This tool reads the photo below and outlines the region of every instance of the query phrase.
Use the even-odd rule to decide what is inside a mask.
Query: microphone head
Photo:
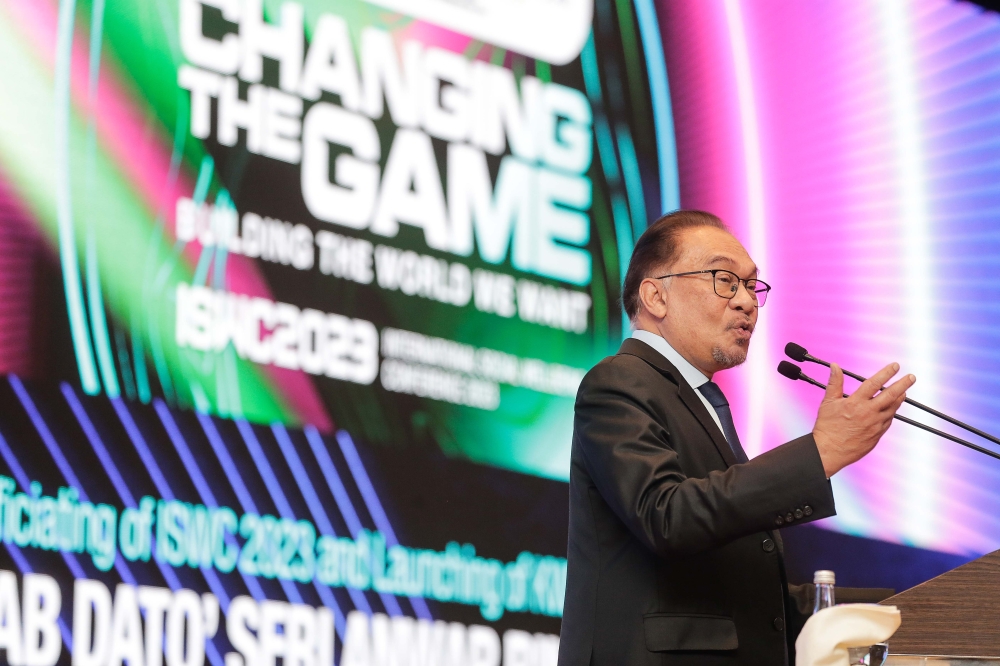
[[[792,380],[796,380],[800,379],[801,371],[800,367],[788,361],[783,360],[779,364],[777,369],[780,374]]]
[[[793,360],[800,362],[804,362],[807,360],[808,354],[807,350],[803,347],[793,342],[790,342],[786,344],[784,351],[786,355]]]

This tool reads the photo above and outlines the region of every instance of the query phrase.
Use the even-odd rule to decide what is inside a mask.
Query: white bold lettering
[[[271,337],[272,361],[274,365],[288,369],[295,370],[299,369],[299,362],[297,346],[299,334],[298,330],[299,308],[293,305],[285,303],[277,303],[274,307],[277,323]]]
[[[517,630],[509,630],[504,633],[502,642],[503,652],[503,666],[536,666],[532,637],[528,632]]]
[[[268,299],[258,297],[251,299],[249,307],[247,347],[248,356],[252,361],[262,364],[270,364],[273,359],[273,353],[270,336],[265,337],[264,330],[271,331],[275,326],[275,304]]]
[[[416,100],[420,69],[421,45],[410,40],[403,45],[404,78],[390,33],[368,26],[361,33],[361,60],[363,95],[361,108],[366,115],[373,119],[381,118],[384,112],[384,100],[388,102],[389,112],[394,124],[403,127],[416,127],[419,122],[418,104]]]
[[[23,634],[21,627],[21,606],[19,599],[16,576],[13,572],[4,570],[0,574],[0,649],[6,650],[6,659],[10,666],[24,666]]]
[[[563,330],[581,333],[586,332],[591,301],[590,296],[582,292],[567,290],[522,279],[517,281],[517,305],[519,318],[525,321]]]
[[[192,590],[182,589],[174,593],[166,615],[165,648],[166,662],[167,666],[203,666],[205,646],[205,623],[203,614],[201,597]]]
[[[579,285],[589,284],[591,280],[591,255],[580,246],[588,242],[590,231],[589,217],[583,211],[590,207],[592,192],[590,180],[583,177],[565,175],[545,169],[539,169],[536,180],[537,194],[537,206],[535,220],[537,237],[532,265],[538,274]]]
[[[316,652],[316,666],[333,666],[334,662],[334,645],[335,639],[334,618],[332,610],[326,607],[322,607],[317,609],[316,613],[317,617]]]
[[[347,614],[346,627],[343,646],[341,655],[340,666],[374,666],[371,657],[372,650],[369,627],[369,617],[365,612],[355,610]]]
[[[238,35],[231,33],[225,34],[221,40],[207,39],[202,32],[203,16],[203,4],[221,9],[224,20],[235,22],[239,20],[241,4],[239,0],[181,0],[179,11],[180,42],[182,51],[187,59],[196,65],[211,69],[222,74],[234,74],[238,68],[240,53]]]
[[[62,642],[57,623],[61,605],[61,591],[55,579],[44,574],[24,574],[23,583],[24,666],[54,666],[61,653]]]
[[[137,591],[137,598],[140,608],[144,611],[145,623],[145,633],[144,637],[145,649],[145,666],[162,666],[163,660],[163,643],[165,614],[171,602],[172,594],[169,589],[165,588],[146,586],[140,586]]]
[[[480,256],[489,263],[500,264],[507,258],[512,232],[515,239],[514,266],[523,270],[530,270],[532,253],[531,202],[533,168],[515,158],[507,156],[502,160],[494,193],[490,193],[490,178],[485,156],[480,150],[468,146],[452,144],[448,150],[448,200],[450,216],[450,251],[465,256],[472,255],[474,230]]]
[[[514,280],[512,276],[476,268],[472,275],[474,290],[474,300],[476,308],[481,311],[494,313],[500,316],[508,318],[516,314],[516,309],[514,295]]]
[[[371,120],[362,116],[350,113],[331,104],[316,103],[306,115],[304,125],[304,152],[301,173],[303,198],[310,213],[318,219],[360,230],[368,226],[375,205],[379,181],[379,168],[377,162],[381,154],[377,131]],[[339,154],[334,161],[334,173],[330,173],[330,144],[347,147],[354,153]]]
[[[304,309],[299,319],[297,348],[298,354],[298,365],[305,371],[311,374],[322,374],[324,366],[325,318],[324,313],[311,309]]]
[[[318,100],[322,91],[338,95],[342,106],[351,111],[358,111],[361,103],[361,90],[357,65],[346,22],[339,16],[323,13],[317,23],[305,62],[300,91],[302,96],[311,100]]]
[[[372,664],[380,666],[410,666],[414,635],[414,618],[399,616],[390,618],[383,614],[377,613],[372,615],[371,621],[372,653]]]
[[[232,599],[227,615],[226,633],[231,643],[240,654],[230,653],[226,655],[225,660],[226,666],[258,666],[258,659],[260,652],[256,636],[253,632],[257,630],[260,625],[260,611],[258,605],[250,596],[238,596]]]
[[[280,657],[285,664],[292,637],[287,634],[288,624],[289,604],[284,602],[265,600],[260,603],[260,626],[258,632],[258,647],[259,653],[257,666],[275,666]]]
[[[300,98],[272,88],[267,88],[263,103],[262,134],[262,151],[265,156],[294,164],[300,162],[302,149],[299,139],[301,135],[302,125],[301,119],[303,106]]]
[[[224,203],[217,200],[216,205],[210,207],[210,211],[208,215],[208,223],[203,234],[208,237],[203,240],[199,238],[200,242],[204,245],[216,244],[222,247],[227,247],[232,251],[238,251],[237,229],[238,225],[238,213],[227,198]],[[202,209],[209,208],[204,203]]]
[[[324,230],[316,232],[315,241],[319,249],[319,269],[322,274],[351,280],[363,284],[370,284],[374,277],[372,266],[373,252],[373,247],[370,241],[343,236]]]
[[[128,661],[129,666],[145,666],[141,620],[135,587],[127,584],[119,584],[116,588],[112,617],[111,636],[111,647],[106,666],[116,666]]]
[[[555,635],[537,633],[534,635],[536,655],[536,666],[557,666],[558,661],[559,643],[559,636]]]
[[[483,153],[468,146],[449,146],[448,167],[451,251],[466,256],[473,252],[473,229],[480,256],[485,262],[501,264],[507,257],[513,234],[514,246],[511,259],[514,267],[526,271],[533,270],[533,214],[534,169],[511,155],[502,159],[492,198],[489,191],[489,177]]]
[[[539,136],[541,143],[540,158],[550,166],[576,174],[583,174],[591,165],[593,144],[591,131],[592,113],[586,97],[579,91],[565,86],[549,83],[542,93]]]
[[[243,215],[241,226],[241,251],[245,256],[253,258],[259,257],[262,251],[263,245],[263,221],[259,215],[251,212],[248,212]]]
[[[197,217],[200,212],[200,208],[193,200],[186,197],[179,197],[176,204],[175,223],[175,235],[178,241],[189,242],[195,238],[197,221]]]
[[[240,32],[243,55],[239,77],[248,82],[260,82],[263,77],[263,56],[279,60],[279,84],[282,90],[293,93],[298,90],[304,50],[303,9],[299,3],[285,2],[281,5],[281,26],[274,26],[264,22],[262,14],[262,0],[245,0],[240,23]]]
[[[76,579],[74,585],[74,596],[72,666],[105,666],[110,648],[112,612],[112,601],[110,591],[102,582],[88,579]]]
[[[191,287],[184,283],[178,283],[176,291],[176,315],[175,338],[178,346],[190,348],[201,351],[207,351],[212,348],[212,300],[211,291],[203,288]]]
[[[469,97],[469,89],[471,76],[469,62],[463,55],[441,49],[431,48],[426,51],[423,64],[424,84],[421,88],[421,99],[423,126],[430,135],[446,141],[463,141],[469,134],[472,110]]]
[[[508,69],[477,61],[473,63],[473,98],[475,106],[472,129],[472,142],[484,150],[495,155],[502,155],[508,142],[512,153],[529,162],[535,161],[538,156],[536,135],[540,108],[541,83],[536,77],[526,76],[521,79],[521,101],[518,95],[517,85],[512,72]]]
[[[430,138],[421,132],[413,130],[399,129],[396,134],[385,168],[378,205],[372,221],[371,232],[393,238],[398,232],[399,222],[423,228],[426,243],[429,247],[440,250],[448,250],[450,243],[443,191]]]
[[[501,652],[501,643],[500,638],[496,631],[491,627],[479,625],[472,625],[467,629],[469,654],[467,663],[471,666],[500,666]]]
[[[300,604],[292,604],[286,613],[285,622],[285,635],[286,647],[283,660],[283,666],[317,666],[317,613],[313,608]]]
[[[411,666],[464,666],[467,662],[466,630],[464,625],[456,622],[450,623],[439,621],[432,622],[425,620],[418,620],[416,628]]]
[[[220,144],[227,146],[235,146],[238,139],[238,128],[246,129],[246,143],[248,151],[255,154],[262,154],[264,130],[263,123],[263,108],[266,88],[258,83],[248,87],[246,102],[239,98],[239,83],[235,77],[227,77],[222,82],[218,98],[218,126],[217,137]]]
[[[219,96],[224,78],[217,74],[185,64],[180,66],[178,70],[178,86],[190,92],[190,132],[195,138],[204,139],[209,138],[211,131],[211,99]]]

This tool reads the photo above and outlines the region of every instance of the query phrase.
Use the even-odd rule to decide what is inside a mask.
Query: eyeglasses
[[[717,295],[726,299],[732,299],[738,291],[741,281],[756,304],[758,308],[765,304],[768,293],[771,288],[768,284],[755,278],[743,279],[734,273],[724,269],[705,269],[707,270],[693,271],[666,275],[657,277],[656,279],[704,274],[709,274],[713,275],[714,288]]]

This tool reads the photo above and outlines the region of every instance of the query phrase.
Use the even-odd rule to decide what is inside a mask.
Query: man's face
[[[665,306],[665,313],[658,326],[661,334],[675,349],[707,375],[738,365],[745,360],[758,314],[756,302],[742,283],[732,299],[723,298],[716,293],[712,275],[707,273],[659,280]],[[698,227],[681,232],[679,258],[661,273],[679,273],[709,269],[726,269],[745,279],[757,276],[757,267],[741,244],[729,233],[713,227]]]

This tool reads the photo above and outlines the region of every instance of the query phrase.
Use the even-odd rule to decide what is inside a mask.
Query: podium
[[[896,605],[902,614],[902,625],[889,640],[890,655],[943,655],[959,657],[1000,657],[1000,549],[943,574],[926,582],[880,602],[884,605]]]

